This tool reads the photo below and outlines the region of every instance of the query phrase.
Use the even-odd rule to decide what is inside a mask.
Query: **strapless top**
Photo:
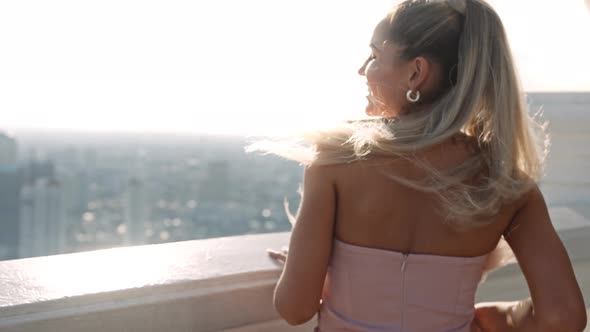
[[[487,273],[508,263],[515,261],[513,253],[505,241],[501,240],[496,249],[485,255],[473,257],[461,257],[424,254],[406,254],[394,251],[353,245],[334,238],[332,252],[323,290],[316,331],[320,332],[343,331],[388,331],[395,332],[408,331],[412,332],[431,331],[469,331],[474,315],[474,307],[475,295],[478,284],[484,280]]]

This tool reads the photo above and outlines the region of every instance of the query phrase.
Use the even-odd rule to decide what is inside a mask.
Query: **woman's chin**
[[[392,118],[396,117],[400,114],[396,112],[391,112],[380,110],[372,104],[368,104],[365,110],[365,114],[368,116],[377,117]]]
[[[371,103],[368,103],[365,109],[365,114],[369,116],[380,116],[380,115],[375,106]]]
[[[372,115],[373,112],[374,114],[375,107],[374,103],[371,101],[370,97],[367,96],[367,103],[365,109],[365,113],[368,115]]]

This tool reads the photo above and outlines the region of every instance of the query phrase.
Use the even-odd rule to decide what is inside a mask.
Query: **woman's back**
[[[368,160],[339,166],[330,166],[336,194],[334,233],[329,265],[322,294],[322,305],[318,314],[318,331],[469,331],[473,329],[475,291],[486,266],[501,264],[498,256],[489,254],[494,250],[517,208],[518,203],[507,204],[486,226],[460,232],[443,222],[441,204],[435,194],[413,189],[387,177],[385,173],[417,180],[426,175],[424,170],[405,159],[372,158]],[[462,163],[472,153],[466,140],[451,139],[426,151],[417,152],[415,156],[427,162],[439,171]]]
[[[422,253],[451,256],[471,257],[483,255],[493,250],[504,232],[518,207],[519,202],[505,205],[488,225],[461,232],[444,223],[441,213],[441,205],[435,194],[413,189],[387,177],[383,171],[408,178],[419,179],[426,175],[424,170],[404,159],[391,160],[374,158],[366,162],[357,162],[344,165],[332,166],[336,185],[337,198],[336,217],[334,228],[335,237],[347,243],[366,247],[384,249],[407,253]],[[436,168],[441,169],[460,164],[471,154],[468,144],[463,140],[450,140],[427,151],[417,152],[416,157],[425,159]]]

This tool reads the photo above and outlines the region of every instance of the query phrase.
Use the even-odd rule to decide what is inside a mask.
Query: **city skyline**
[[[11,137],[0,132],[0,260],[50,255],[116,247],[170,242],[222,236],[288,230],[290,225],[283,211],[283,199],[288,196],[291,202],[298,203],[297,185],[302,175],[297,164],[276,158],[244,154],[244,140],[205,137],[197,138],[164,138],[152,137],[148,142],[133,136],[120,137],[110,143],[105,143],[99,135],[70,143],[68,136],[51,139],[18,135]]]
[[[288,231],[291,227],[284,209],[285,197],[294,213],[300,199],[298,192],[303,173],[302,166],[295,162],[243,151],[252,138],[242,137],[182,135],[110,134],[43,132],[17,132],[12,138],[0,133],[0,258],[73,252],[143,244],[151,244],[243,234]],[[590,196],[590,158],[587,147],[590,140],[590,94],[530,94],[531,110],[544,109],[543,120],[548,120],[551,145],[545,176],[539,183],[549,206],[565,206],[585,217],[590,217],[590,209],[587,203]]]

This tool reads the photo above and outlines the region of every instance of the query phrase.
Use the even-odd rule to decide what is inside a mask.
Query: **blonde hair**
[[[420,181],[405,179],[395,174],[387,174],[393,179],[410,187],[438,194],[446,214],[445,221],[460,228],[487,224],[505,203],[517,199],[532,187],[542,174],[548,143],[544,130],[528,112],[502,22],[494,10],[482,0],[444,1],[415,0],[402,2],[385,18],[390,21],[388,41],[401,46],[403,58],[409,59],[424,56],[440,64],[447,76],[436,96],[431,96],[432,104],[427,110],[416,110],[405,113],[393,119],[350,121],[330,129],[309,133],[297,141],[285,142],[262,141],[249,146],[248,151],[265,151],[298,161],[305,165],[332,165],[362,160],[371,155],[409,159],[427,171],[428,177]],[[413,157],[414,152],[435,145],[453,137],[461,132],[477,142],[476,153],[460,165],[447,170],[438,170],[424,161]],[[467,183],[476,176],[476,183]]]

